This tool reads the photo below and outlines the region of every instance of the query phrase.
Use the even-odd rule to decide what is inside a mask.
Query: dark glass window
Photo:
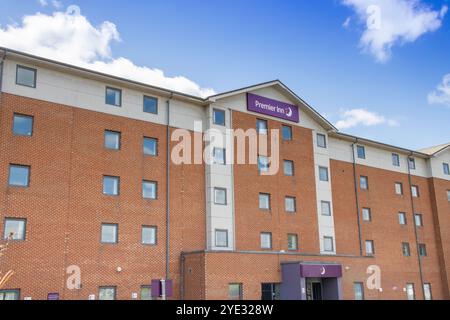
[[[157,114],[158,112],[158,99],[154,97],[146,96],[144,96],[143,105],[143,111],[147,113]]]

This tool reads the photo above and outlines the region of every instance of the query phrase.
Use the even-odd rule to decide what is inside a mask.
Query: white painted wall
[[[24,86],[16,85],[16,67],[17,63],[13,60],[7,59],[5,62],[3,84],[3,91],[8,93],[89,110],[160,124],[166,124],[167,120],[166,98],[156,96],[151,92],[138,91],[120,87],[114,84],[102,82],[40,67],[20,63],[18,64],[37,69],[37,73],[36,88],[31,88]],[[194,120],[205,121],[205,111],[203,106],[201,106],[173,99],[171,102],[171,126],[190,130],[194,130]],[[122,107],[113,106],[105,104],[105,94],[106,86],[122,89]],[[143,112],[143,95],[153,96],[158,98],[158,115]]]
[[[364,165],[375,168],[393,171],[406,174],[408,173],[407,161],[408,155],[397,152],[381,149],[366,145],[362,142],[357,144],[365,147],[365,159],[361,159],[357,157],[357,150],[355,144],[355,160],[357,164]],[[352,142],[334,137],[330,137],[329,140],[330,155],[331,159],[353,163],[351,147]],[[415,159],[416,169],[411,171],[411,174],[422,177],[430,177],[431,175],[428,165],[429,160],[416,157],[412,157]],[[392,153],[396,153],[399,154],[400,160],[400,166],[394,166],[392,163]]]
[[[217,130],[217,135],[221,135],[222,139],[210,141],[209,143],[211,154],[214,147],[222,148],[226,148],[226,165],[212,163],[205,166],[206,186],[206,197],[207,201],[206,206],[207,242],[207,248],[211,250],[235,250],[234,231],[234,196],[233,173],[232,164],[228,164],[229,160],[233,158],[233,148],[227,145],[227,131],[231,126],[231,114],[229,109],[220,107],[212,103],[207,109],[207,115],[206,128]],[[227,230],[228,234],[228,247],[217,247],[215,244],[215,229]],[[227,192],[227,205],[219,205],[214,203],[214,187],[222,188],[226,188]],[[213,124],[213,108],[225,111],[225,126],[217,125]]]
[[[448,175],[444,174],[443,165],[443,163],[446,163],[450,165],[450,151],[448,148],[447,150],[437,154],[436,157],[431,158],[429,162],[429,169],[431,172],[432,176],[437,178],[446,180],[450,180],[450,175]]]

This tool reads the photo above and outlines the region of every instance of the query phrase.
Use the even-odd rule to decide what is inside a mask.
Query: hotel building
[[[96,72],[0,47],[0,216],[1,244],[9,244],[0,261],[0,272],[15,272],[0,290],[0,299],[149,299],[158,292],[158,279],[167,279],[166,296],[172,299],[450,299],[450,143],[421,150],[411,150],[342,133],[281,82],[276,80],[202,98]],[[184,129],[194,142],[207,135],[210,128],[228,136],[228,129],[257,129],[259,139],[279,129],[279,170],[270,176],[263,173],[269,169],[267,155],[259,154],[257,164],[232,164],[228,159],[236,159],[235,150],[211,142],[214,158],[212,162],[174,163],[171,158],[178,129]]]

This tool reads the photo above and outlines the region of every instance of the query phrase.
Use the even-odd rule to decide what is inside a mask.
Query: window
[[[324,148],[328,147],[326,145],[326,136],[323,134],[317,133],[317,146],[320,147]]]
[[[4,225],[4,235],[3,239],[8,240],[8,239],[13,240],[25,240],[26,232],[26,219],[18,218],[5,218]]]
[[[396,182],[395,185],[395,193],[398,195],[403,195],[403,188],[402,183]]]
[[[411,192],[413,197],[419,197],[419,187],[415,185],[412,185],[411,188]]]
[[[419,244],[418,246],[419,256],[424,257],[428,256],[427,255],[427,252],[426,245],[424,244]]]
[[[267,232],[262,232],[260,235],[261,248],[264,249],[271,249],[272,247],[272,234]]]
[[[401,225],[405,225],[407,224],[407,220],[406,215],[404,212],[400,212],[398,213],[399,223]]]
[[[259,208],[265,210],[270,210],[270,194],[264,193],[260,193],[259,196]]]
[[[415,293],[414,284],[412,283],[407,283],[406,285],[406,289],[407,299],[410,300],[415,300]]]
[[[269,162],[268,157],[264,156],[258,156],[258,168],[259,172],[267,172],[269,169]]]
[[[448,163],[443,163],[443,171],[445,175],[450,175],[450,168]]]
[[[422,214],[416,214],[414,215],[415,225],[418,227],[422,227],[423,225],[423,223]]]
[[[324,236],[323,239],[323,241],[324,251],[329,252],[334,252],[334,248],[333,237]]]
[[[220,148],[214,147],[213,150],[213,154],[214,162],[215,164],[224,165],[226,164],[226,152],[224,148]]]
[[[297,198],[288,196],[286,197],[285,198],[285,211],[291,213],[296,212],[296,199]]]
[[[366,240],[365,243],[366,255],[374,255],[375,251],[374,248],[374,244],[373,240]]]
[[[143,286],[141,286],[140,295],[140,300],[153,300],[153,298],[151,294],[151,286],[145,285]]]
[[[20,291],[18,290],[0,290],[0,301],[7,300],[19,300],[20,296]]]
[[[242,300],[243,298],[243,296],[242,283],[231,283],[230,285],[229,283],[229,288],[228,292],[229,300]]]
[[[370,223],[371,219],[371,212],[370,208],[362,208],[362,217],[363,221],[369,221]]]
[[[118,242],[118,225],[116,224],[102,223],[101,228],[101,243],[107,243],[114,244]]]
[[[142,194],[144,199],[157,199],[157,182],[144,180],[142,183]]]
[[[297,234],[288,234],[288,250],[293,251],[294,251],[298,249],[298,238]]]
[[[222,188],[214,188],[214,202],[215,204],[226,205],[227,203],[226,189]]]
[[[360,188],[364,190],[367,190],[368,188],[368,177],[366,176],[360,176]]]
[[[36,88],[36,80],[37,70],[35,69],[23,66],[17,65],[16,74],[16,84],[33,88]]]
[[[424,299],[427,300],[432,300],[432,296],[431,285],[430,283],[424,283]]]
[[[103,194],[108,195],[114,196],[119,195],[120,178],[119,177],[109,176],[104,176],[103,179]]]
[[[329,201],[321,201],[321,214],[324,216],[331,216],[331,205]]]
[[[119,132],[107,130],[105,130],[104,135],[104,145],[106,149],[116,150],[120,150],[121,133]]]
[[[155,226],[142,226],[142,236],[141,238],[142,244],[149,245],[156,245],[157,241],[157,227]]]
[[[15,135],[28,136],[32,136],[33,128],[33,116],[24,115],[20,114],[14,114],[13,119],[13,134]]]
[[[215,246],[218,247],[228,247],[228,230],[224,230],[216,229],[215,232]]]
[[[112,88],[110,87],[106,87],[106,93],[105,102],[106,104],[120,107],[122,102],[122,91],[119,89]]]
[[[30,167],[25,165],[20,165],[10,164],[9,171],[9,185],[11,186],[28,187],[29,183]]]
[[[217,125],[225,126],[225,111],[223,110],[217,109],[213,109],[213,123]]]
[[[115,300],[116,298],[116,287],[100,287],[99,290],[99,300]]]
[[[267,122],[266,120],[258,119],[257,120],[257,133],[262,135],[266,135],[268,131],[268,127]]]
[[[158,144],[158,140],[156,138],[144,137],[143,140],[143,154],[146,155],[153,156],[157,156],[157,152],[158,152],[157,148]]]
[[[402,245],[402,250],[403,256],[408,257],[411,255],[410,248],[410,247],[409,243],[407,243],[403,242]]]
[[[409,169],[414,170],[416,169],[415,163],[415,159],[413,158],[408,158],[408,161]]]
[[[363,146],[359,146],[358,144],[357,149],[357,154],[358,158],[363,159],[365,159],[365,147]]]
[[[355,300],[364,300],[364,286],[362,282],[355,282],[354,285],[354,294]]]
[[[400,159],[398,154],[394,153],[392,153],[392,164],[395,166],[400,166]]]
[[[147,113],[157,114],[158,112],[158,100],[156,97],[144,96],[143,101],[143,111]]]
[[[447,199],[450,203],[450,190],[447,190]]]
[[[293,176],[294,174],[294,162],[290,160],[284,160],[284,175],[289,176]]]
[[[282,125],[282,136],[283,140],[288,141],[292,140],[292,129],[291,127],[286,125]]]
[[[326,167],[319,167],[319,180],[322,181],[328,181],[328,168]]]

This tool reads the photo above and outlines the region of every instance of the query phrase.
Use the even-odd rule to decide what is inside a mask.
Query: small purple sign
[[[162,289],[161,280],[159,279],[153,279],[151,282],[151,293],[152,297],[161,297],[162,295]],[[166,279],[165,282],[165,289],[166,297],[171,297],[173,293],[173,287],[172,280],[170,279]]]
[[[301,277],[305,278],[318,277],[329,278],[342,277],[342,269],[341,265],[325,264],[300,264],[300,273]]]
[[[283,102],[260,96],[251,93],[247,93],[247,110],[259,113],[264,114],[283,119],[295,122],[299,122],[299,110],[297,106]]]

